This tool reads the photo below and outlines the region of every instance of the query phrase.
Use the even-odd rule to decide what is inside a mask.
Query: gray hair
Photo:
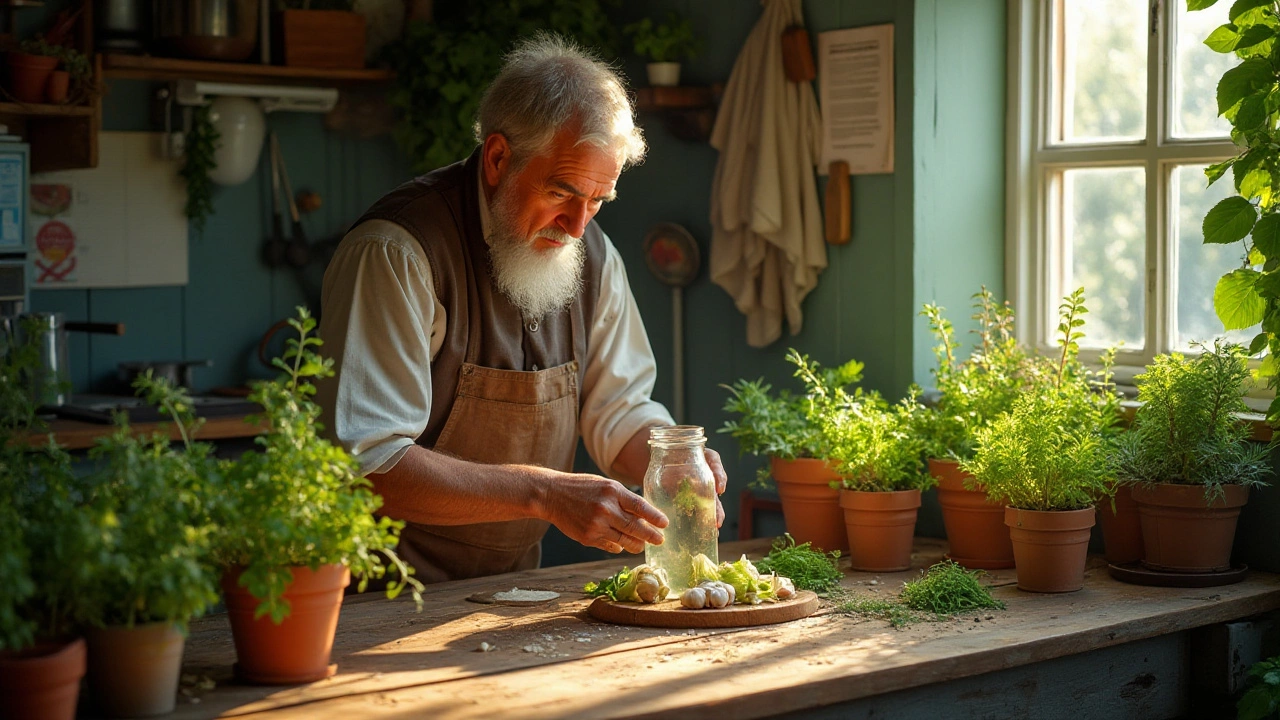
[[[574,123],[579,125],[579,144],[586,143],[616,154],[623,168],[639,162],[647,150],[642,130],[635,124],[633,107],[621,76],[586,49],[551,33],[540,33],[517,45],[505,58],[502,69],[481,99],[475,130],[479,143],[493,133],[501,133],[511,145],[516,168],[547,150],[557,131]]]

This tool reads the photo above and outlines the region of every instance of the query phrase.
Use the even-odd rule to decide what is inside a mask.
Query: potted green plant
[[[697,55],[700,45],[689,20],[672,11],[668,17],[668,22],[655,24],[652,19],[647,17],[625,26],[624,33],[633,37],[635,54],[649,59],[646,69],[650,86],[679,86],[680,68],[679,58],[691,59]]]
[[[17,101],[27,103],[40,103],[45,101],[47,88],[51,77],[60,62],[60,47],[49,44],[42,36],[22,42],[19,51],[10,51],[7,55],[9,75],[9,92]]]
[[[321,409],[311,400],[316,390],[310,379],[332,376],[332,362],[316,352],[322,341],[314,335],[316,320],[302,307],[290,322],[299,337],[290,339],[283,356],[272,361],[283,373],[275,380],[257,382],[249,398],[264,408],[262,415],[249,421],[266,423],[267,432],[255,440],[259,448],[245,453],[228,468],[223,502],[215,506],[215,520],[220,530],[214,553],[226,569],[221,581],[236,646],[239,675],[248,681],[269,684],[289,684],[313,681],[333,674],[329,660],[343,593],[353,571],[360,576],[360,588],[389,571],[383,557],[397,569],[400,578],[387,584],[387,596],[394,597],[408,584],[419,604],[422,585],[393,551],[404,523],[373,515],[382,504],[368,480],[359,475],[357,462],[344,450],[321,437],[317,421]]]
[[[767,478],[772,478],[781,502],[787,531],[799,541],[826,550],[848,550],[848,540],[839,503],[839,491],[830,485],[840,477],[826,461],[820,433],[807,421],[808,398],[783,390],[774,395],[771,386],[761,380],[740,380],[725,388],[731,392],[723,410],[739,415],[739,419],[727,421],[720,432],[728,433],[738,441],[741,452],[769,458],[769,466],[762,469],[756,485],[767,487]],[[833,369],[816,369],[826,387],[843,387],[861,381],[862,364],[854,360]]]
[[[83,490],[72,468],[69,455],[52,441],[42,445],[27,445],[26,434],[39,423],[24,379],[38,363],[38,350],[31,344],[11,345],[0,338],[0,413],[0,526],[0,587],[4,588],[0,602],[0,693],[6,713],[13,717],[74,718],[81,679],[85,673],[86,653],[84,640],[78,634],[80,620],[91,612],[93,599],[81,590],[95,562],[93,537],[102,531],[103,520],[78,500]]]
[[[1038,592],[1069,592],[1082,588],[1090,531],[1095,521],[1094,503],[1110,491],[1112,478],[1109,429],[1117,422],[1117,398],[1109,383],[1109,370],[1105,365],[1100,374],[1089,370],[1078,359],[1078,345],[1086,311],[1083,288],[1067,297],[1060,308],[1059,336],[1060,352],[1046,381],[1017,397],[1010,411],[978,431],[975,457],[960,464],[994,498],[1006,501],[1005,522],[1010,528],[1020,589]]]
[[[1190,573],[1203,573],[1228,570],[1238,516],[1251,487],[1263,486],[1272,472],[1269,456],[1275,444],[1251,442],[1251,427],[1238,414],[1248,411],[1241,398],[1250,373],[1244,347],[1218,342],[1194,358],[1175,353],[1160,355],[1137,379],[1141,404],[1130,427],[1117,446],[1117,470],[1121,478],[1137,484],[1132,493],[1140,511],[1145,554],[1143,563],[1154,570]]]
[[[1013,551],[1008,529],[1004,524],[1004,502],[989,499],[986,491],[959,464],[974,457],[977,432],[1008,411],[1016,398],[1034,384],[1039,364],[1014,338],[1014,312],[1008,303],[999,303],[985,286],[973,296],[978,341],[965,359],[960,358],[952,324],[943,316],[943,308],[927,303],[922,310],[937,341],[934,350],[938,363],[933,372],[939,397],[931,407],[922,407],[918,415],[919,432],[925,437],[929,469],[938,482],[938,495],[952,560],[969,568],[992,569],[1013,567]]]
[[[842,387],[827,385],[818,367],[806,357],[793,350],[787,354],[807,388],[809,421],[819,431],[827,459],[841,477],[839,503],[844,515],[852,570],[891,572],[909,569],[915,525],[922,492],[934,483],[924,466],[924,439],[912,430],[918,401],[915,388],[899,403],[891,404],[878,393],[856,388],[851,394]]]
[[[413,158],[415,169],[424,172],[458,161],[472,152],[477,144],[473,125],[481,97],[500,69],[503,57],[518,40],[540,30],[553,31],[597,52],[608,61],[618,56],[619,32],[605,8],[621,4],[616,0],[558,0],[554,3],[532,3],[525,0],[489,0],[485,2],[435,3],[433,20],[408,22],[402,37],[384,47],[382,58],[396,75],[388,99],[399,115],[396,138],[406,157]]]
[[[210,445],[193,441],[199,426],[189,395],[162,379],[153,379],[149,371],[134,381],[134,387],[172,420],[182,442],[171,445],[167,432],[141,437],[132,433],[125,415],[118,417],[115,433],[99,440],[88,456],[98,464],[87,500],[96,511],[113,520],[98,537],[100,562],[93,566],[83,592],[96,599],[87,623],[89,685],[100,712],[113,717],[151,716],[171,712],[175,705],[187,623],[217,600],[217,573],[211,558],[213,529],[208,507],[222,491],[217,481],[218,469]]]

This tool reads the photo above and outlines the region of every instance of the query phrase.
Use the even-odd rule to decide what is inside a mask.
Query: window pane
[[[1203,164],[1175,167],[1172,179],[1173,190],[1171,232],[1177,243],[1175,248],[1176,310],[1174,337],[1175,349],[1187,349],[1192,342],[1206,342],[1220,336],[1245,344],[1258,332],[1258,327],[1226,333],[1213,308],[1213,293],[1219,278],[1229,270],[1243,266],[1244,243],[1207,245],[1203,243],[1202,220],[1212,205],[1234,193],[1229,175],[1207,189]]]
[[[1202,11],[1188,12],[1183,2],[1178,2],[1175,21],[1176,33],[1173,57],[1173,135],[1182,138],[1228,137],[1230,129],[1229,122],[1217,115],[1216,96],[1217,81],[1231,67],[1239,63],[1239,58],[1232,54],[1217,53],[1202,43],[1215,28],[1226,22],[1226,13],[1217,9]]]
[[[1121,343],[1124,349],[1141,350],[1145,344],[1144,317],[1145,233],[1145,174],[1142,168],[1095,168],[1062,172],[1058,295],[1065,295],[1082,285],[1085,289],[1088,310],[1082,346],[1104,348]],[[1052,306],[1056,310],[1058,297]]]
[[[1070,143],[1104,141],[1139,140],[1145,137],[1147,77],[1147,3],[1133,0],[1057,0],[1055,37],[1060,51],[1054,72],[1056,115],[1059,125],[1058,140]]]

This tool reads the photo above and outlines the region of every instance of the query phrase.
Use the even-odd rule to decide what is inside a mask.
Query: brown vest
[[[603,234],[593,221],[586,230],[583,289],[567,310],[527,322],[516,307],[493,286],[486,244],[480,232],[477,176],[479,151],[466,160],[412,180],[381,199],[356,223],[378,218],[401,225],[420,242],[429,260],[435,292],[447,315],[444,343],[432,363],[432,407],[418,444],[473,462],[537,464],[564,471],[571,470],[578,437],[579,392],[585,372],[588,335],[598,296],[605,249]],[[540,539],[547,526],[543,521],[529,519],[457,526],[406,525],[398,552],[426,583],[534,568],[540,562]]]

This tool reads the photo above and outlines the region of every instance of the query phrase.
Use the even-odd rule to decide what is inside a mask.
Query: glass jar
[[[702,553],[718,565],[718,538],[715,479],[706,461],[704,449],[706,441],[703,427],[680,425],[651,428],[650,436],[651,457],[644,480],[644,498],[668,517],[669,525],[664,530],[664,544],[646,546],[646,563],[666,569],[670,586],[674,592],[680,592],[692,585],[692,558]]]

